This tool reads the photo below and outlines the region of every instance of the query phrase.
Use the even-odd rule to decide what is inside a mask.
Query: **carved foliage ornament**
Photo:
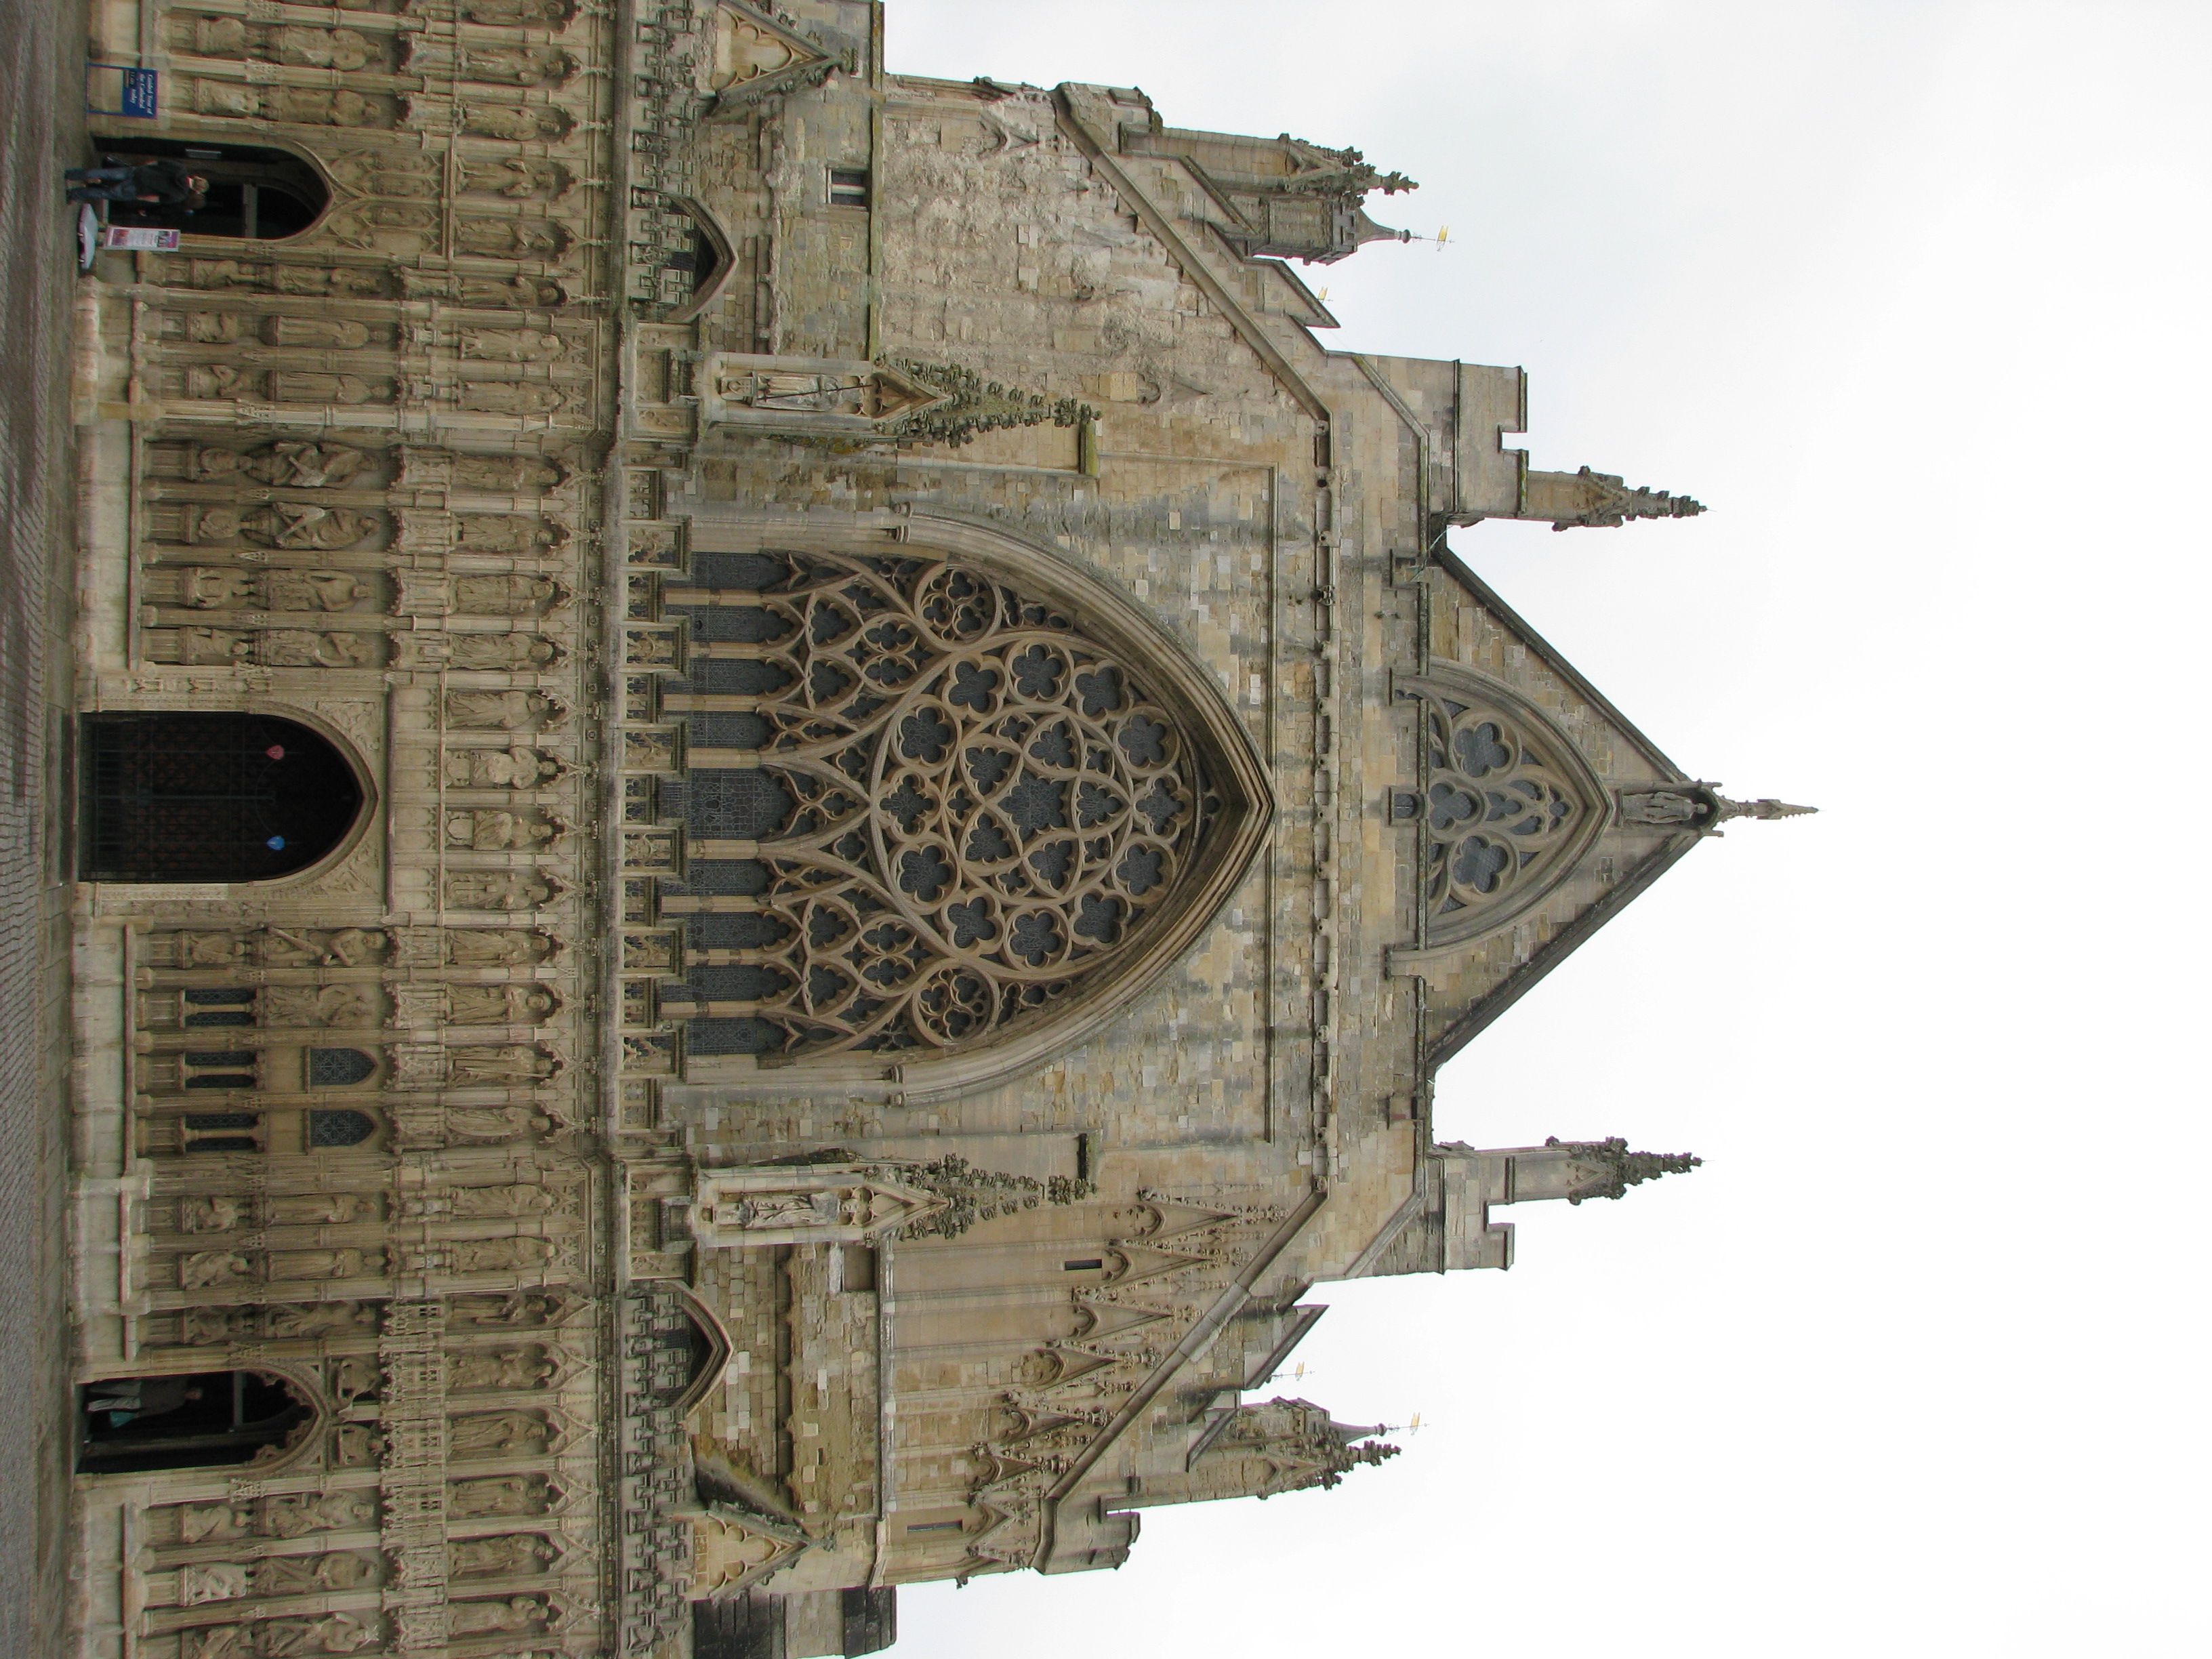
[[[1129,959],[1174,911],[1178,888],[1221,813],[1178,718],[1152,698],[1146,675],[1084,638],[1068,617],[981,574],[933,561],[796,554],[762,556],[758,605],[715,612],[742,641],[712,647],[782,682],[754,714],[761,772],[739,773],[775,792],[754,831],[765,872],[766,941],[735,953],[744,968],[738,993],[756,998],[756,1052],[940,1048],[974,1043],[1042,1010],[1086,976]],[[693,995],[718,998],[700,975]],[[709,739],[693,730],[695,756]]]
[[[1425,684],[1407,696],[1419,704],[1425,775],[1419,788],[1394,793],[1393,818],[1417,825],[1420,836],[1427,941],[1434,944],[1474,936],[1518,913],[1563,870],[1604,817],[1562,743],[1526,714],[1455,688]]]

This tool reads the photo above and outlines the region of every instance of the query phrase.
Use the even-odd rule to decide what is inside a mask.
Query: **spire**
[[[1669,1173],[1686,1173],[1702,1164],[1703,1159],[1689,1154],[1662,1154],[1629,1151],[1626,1139],[1615,1136],[1598,1142],[1564,1142],[1556,1137],[1548,1137],[1546,1146],[1569,1151],[1583,1177],[1565,1194],[1571,1205],[1599,1197],[1619,1200],[1628,1188]]]
[[[1819,808],[1784,803],[1770,797],[1747,802],[1716,796],[1716,821],[1741,817],[1773,820],[1789,817],[1818,813]]]

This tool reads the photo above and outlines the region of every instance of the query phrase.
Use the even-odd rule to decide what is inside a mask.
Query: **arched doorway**
[[[152,203],[117,202],[109,211],[113,224],[179,228],[192,235],[243,240],[277,240],[297,235],[316,222],[330,202],[329,188],[313,166],[289,151],[261,146],[95,134],[92,142],[100,149],[103,165],[127,165],[166,159],[178,161],[210,179],[206,204],[192,214]]]
[[[113,1377],[81,1385],[79,1395],[80,1441],[77,1472],[87,1474],[127,1474],[167,1469],[230,1467],[249,1462],[266,1449],[281,1446],[313,1417],[313,1407],[283,1378],[258,1371],[227,1370],[166,1376]]]
[[[364,792],[352,769],[330,742],[298,722],[260,714],[161,712],[87,714],[81,723],[79,879],[143,883],[264,881],[291,874],[323,859],[346,838],[364,804]]]

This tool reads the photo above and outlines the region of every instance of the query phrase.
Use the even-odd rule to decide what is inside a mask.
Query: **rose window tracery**
[[[1441,940],[1479,931],[1522,906],[1561,866],[1563,849],[1581,840],[1591,812],[1584,793],[1530,720],[1500,708],[1424,694],[1419,697],[1426,775],[1420,788],[1395,793],[1393,817],[1419,824],[1423,850],[1425,918],[1432,937]]]
[[[683,890],[720,896],[714,909],[687,918],[690,974],[664,997],[693,1001],[693,1049],[791,1056],[840,1050],[940,1050],[973,1044],[1036,1014],[1139,945],[1163,916],[1220,810],[1179,720],[1155,694],[1147,674],[1079,633],[1069,617],[989,574],[935,560],[796,552],[700,556],[697,580],[710,591],[682,596],[692,629],[688,696],[690,773],[667,792],[680,801],[691,842],[753,842],[752,856],[693,862]]]

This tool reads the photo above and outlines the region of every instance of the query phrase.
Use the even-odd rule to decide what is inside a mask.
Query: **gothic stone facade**
[[[1735,807],[1676,768],[1443,548],[1443,526],[1502,516],[1595,526],[1697,510],[1601,474],[1529,470],[1518,370],[1330,352],[1328,313],[1286,260],[1337,258],[1379,235],[1365,198],[1406,185],[1346,150],[1174,129],[1134,90],[929,82],[889,73],[869,3],[556,0],[95,0],[94,57],[159,69],[164,107],[106,145],[199,155],[228,195],[174,252],[105,254],[79,306],[85,752],[137,730],[137,784],[88,776],[76,957],[80,1626],[74,1651],[161,1659],[369,1653],[490,1656],[863,1653],[886,1644],[900,1583],[1118,1565],[1146,1506],[1323,1485],[1388,1449],[1303,1401],[1242,1406],[1316,1316],[1310,1285],[1362,1274],[1510,1265],[1496,1204],[1608,1194],[1669,1166],[1611,1141],[1484,1152],[1431,1139],[1434,1068]],[[332,761],[325,839],[224,868],[216,819],[144,803],[148,776],[284,763],[276,731]]]

